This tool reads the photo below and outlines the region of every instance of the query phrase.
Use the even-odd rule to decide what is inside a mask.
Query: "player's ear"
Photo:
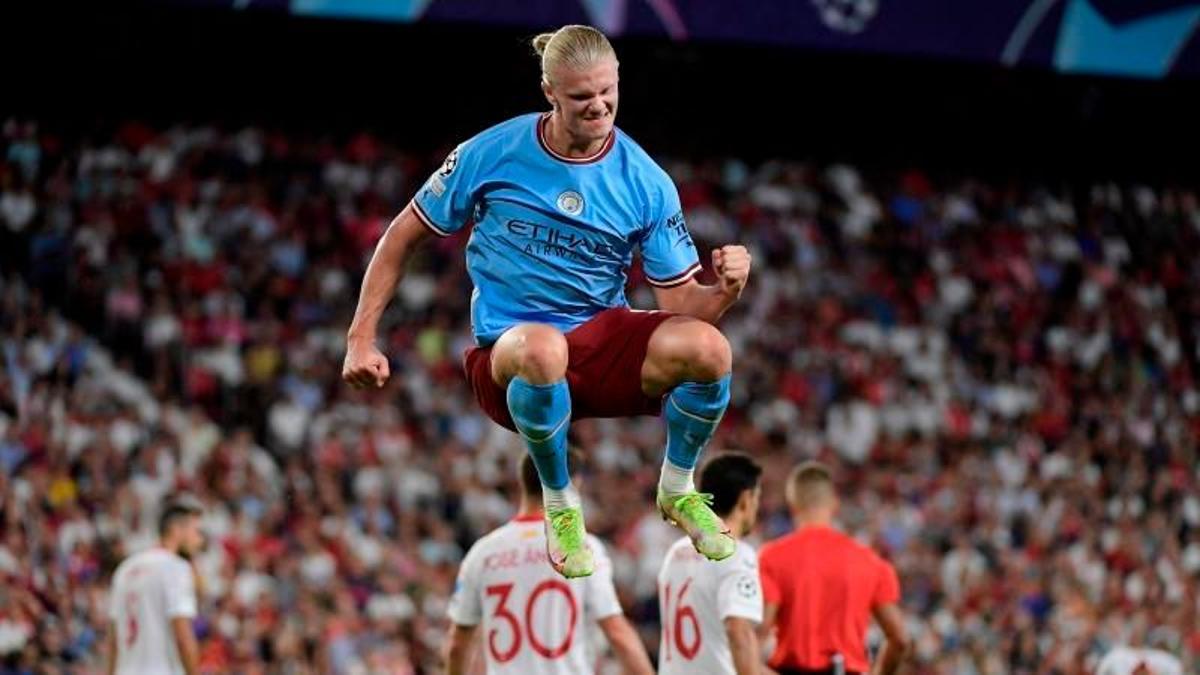
[[[544,95],[552,108],[557,108],[557,104],[554,95],[552,85],[544,76],[541,82],[541,87]]]
[[[742,509],[748,513],[753,511],[754,503],[754,493],[752,489],[747,489],[740,492],[735,509]]]

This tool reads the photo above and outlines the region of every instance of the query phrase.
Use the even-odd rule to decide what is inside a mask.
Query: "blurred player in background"
[[[452,623],[446,645],[447,674],[456,675],[467,674],[474,636],[479,632],[489,674],[564,675],[592,672],[585,643],[587,621],[595,621],[606,636],[626,674],[648,675],[654,672],[646,652],[634,628],[623,615],[612,579],[612,569],[601,541],[589,535],[588,543],[596,559],[596,572],[587,579],[562,581],[547,566],[543,522],[541,484],[531,457],[526,455],[520,463],[521,500],[515,519],[478,540],[464,557],[448,611]]]
[[[579,497],[566,470],[567,430],[572,419],[665,413],[669,433],[656,502],[664,516],[687,532],[698,552],[715,561],[732,556],[737,543],[691,480],[697,457],[716,429],[728,403],[731,366],[730,344],[713,325],[742,294],[752,263],[745,246],[725,246],[710,253],[718,283],[703,286],[694,279],[701,265],[684,220],[678,193],[669,176],[636,143],[614,126],[618,103],[618,61],[605,35],[587,26],[567,26],[533,40],[542,64],[542,90],[553,111],[521,116],[487,130],[457,147],[386,230],[368,267],[348,337],[343,377],[355,387],[382,386],[389,375],[388,361],[375,345],[378,322],[416,245],[430,234],[446,237],[475,222],[465,255],[474,288],[470,309],[477,347],[465,355],[467,377],[481,406],[494,421],[522,435],[543,485],[549,561],[565,577],[587,576],[593,570]],[[634,252],[639,251],[661,312],[632,311],[624,293]]]
[[[660,612],[662,630],[658,661],[659,675],[709,674],[714,675],[752,675],[762,671],[756,628],[763,618],[763,600],[755,551],[743,541],[732,558],[714,563],[703,558],[694,551],[686,537],[674,544],[665,557],[658,579]],[[761,467],[749,455],[726,452],[705,463],[700,476],[700,491],[714,495],[713,508],[739,538],[749,534],[755,526],[759,507]]]
[[[1153,648],[1139,648],[1124,645],[1115,647],[1106,654],[1097,667],[1095,675],[1183,675],[1185,671],[1179,658],[1164,650]]]
[[[897,671],[909,650],[909,638],[898,603],[900,598],[899,582],[893,567],[876,553],[832,527],[839,503],[829,469],[816,461],[800,464],[788,478],[786,493],[796,531],[764,545],[759,557],[765,604],[763,631],[773,631],[777,642],[768,664],[782,675],[840,674],[849,673],[891,675]],[[865,644],[868,626],[873,615],[887,638],[871,671]]]
[[[160,546],[132,555],[120,564],[114,573],[109,612],[112,625],[109,634],[109,675],[196,674],[198,670],[199,652],[192,624],[198,610],[194,571],[189,560],[203,549],[204,539],[200,526],[202,509],[198,502],[183,497],[166,503],[159,519]]]

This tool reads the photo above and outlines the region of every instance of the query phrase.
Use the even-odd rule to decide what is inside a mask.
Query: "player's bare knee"
[[[732,363],[731,349],[728,341],[718,329],[707,323],[697,322],[688,341],[688,360],[691,377],[700,381],[712,381],[722,377],[731,371]]]
[[[726,338],[711,324],[691,318],[675,317],[662,325],[652,337],[648,349],[646,364],[643,369],[643,384],[646,391],[652,394],[683,381],[713,381],[730,373],[732,360],[730,347]]]
[[[666,371],[672,381],[713,381],[730,372],[732,359],[729,343],[719,330],[710,324],[697,320],[683,320],[664,325],[665,332],[661,335],[663,339],[651,345],[655,350],[660,363],[667,365]]]
[[[523,328],[516,347],[516,365],[517,375],[534,384],[546,384],[562,379],[565,375],[568,363],[568,349],[565,337],[557,330],[549,326],[532,325]]]

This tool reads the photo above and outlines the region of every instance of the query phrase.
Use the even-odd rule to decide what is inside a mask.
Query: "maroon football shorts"
[[[613,308],[601,312],[585,323],[565,334],[569,353],[566,377],[572,402],[572,419],[624,417],[661,414],[662,397],[649,397],[642,392],[641,373],[651,335],[665,321],[675,315],[664,311],[642,311],[625,308]],[[507,406],[505,389],[495,384],[491,374],[491,346],[469,348],[464,354],[464,367],[467,378],[479,404],[491,419],[510,430],[516,431]]]

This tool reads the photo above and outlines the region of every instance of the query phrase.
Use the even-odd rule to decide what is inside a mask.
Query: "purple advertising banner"
[[[298,15],[406,22],[465,22],[542,29],[568,23],[589,23],[614,36],[657,36],[677,40],[726,41],[931,57],[1051,69],[1061,72],[1152,78],[1200,75],[1200,0],[908,0],[755,0],[747,2],[683,0],[295,0],[175,0],[182,4],[286,12]]]

